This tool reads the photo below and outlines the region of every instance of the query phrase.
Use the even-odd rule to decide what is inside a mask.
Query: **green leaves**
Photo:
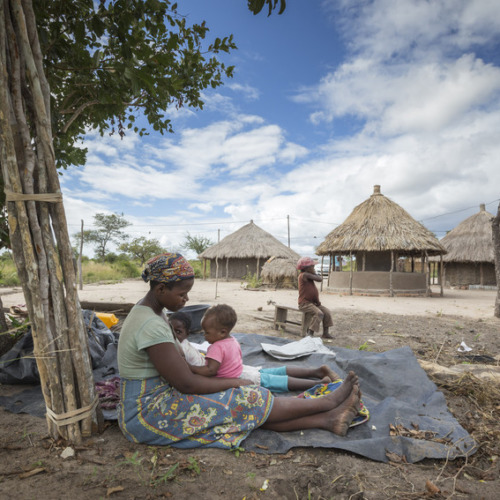
[[[271,16],[272,10],[277,7],[278,3],[280,4],[280,8],[277,14],[281,15],[285,11],[286,5],[286,0],[248,0],[248,7],[251,12],[256,16],[261,11],[265,4],[267,4],[269,9],[268,16]]]
[[[189,25],[185,17],[177,12],[177,4],[166,0],[113,0],[97,3],[87,0],[68,1],[64,0],[33,0],[44,58],[44,64],[52,95],[52,122],[58,166],[67,167],[77,156],[79,164],[86,151],[75,146],[75,140],[84,137],[85,131],[92,127],[102,133],[109,130],[113,132],[112,123],[120,118],[121,130],[134,130],[141,134],[146,131],[131,125],[139,114],[145,115],[152,128],[161,132],[172,132],[172,123],[163,117],[169,106],[202,108],[201,92],[208,87],[216,88],[223,83],[223,79],[232,76],[232,67],[228,68],[209,54],[228,53],[236,48],[232,36],[217,37],[210,44],[206,39],[209,30],[205,22]]]

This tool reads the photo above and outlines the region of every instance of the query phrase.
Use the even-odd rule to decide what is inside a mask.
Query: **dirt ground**
[[[342,451],[305,448],[296,448],[284,455],[255,454],[239,450],[234,452],[211,449],[183,450],[137,445],[126,441],[115,422],[107,422],[104,432],[86,440],[81,446],[74,447],[75,456],[67,458],[60,457],[67,444],[48,439],[45,420],[25,414],[13,414],[0,407],[0,497],[7,499],[52,498],[96,499],[101,498],[131,499],[200,497],[206,499],[391,499],[450,498],[496,499],[500,490],[499,467],[500,443],[500,393],[498,381],[482,380],[466,374],[460,379],[431,377],[445,395],[450,411],[479,444],[479,451],[467,459],[448,460],[428,460],[415,464],[406,464],[403,457],[392,457],[388,463],[379,463]],[[445,367],[487,364],[498,367],[500,358],[500,321],[492,316],[496,291],[445,290],[445,297],[371,297],[343,296],[321,292],[321,301],[333,311],[335,319],[332,346],[367,349],[378,352],[409,345],[419,360],[431,361]],[[271,324],[275,303],[295,306],[297,293],[293,290],[252,291],[243,289],[241,284],[198,280],[190,296],[190,304],[230,303],[237,311],[239,318],[235,331],[282,336],[297,341],[298,327],[276,332]],[[109,285],[87,285],[79,293],[81,301],[123,304],[136,302],[146,291],[146,285],[139,280]],[[19,289],[5,289],[1,291],[4,307],[23,304],[23,298]],[[469,358],[460,357],[457,348],[463,340],[472,350]],[[0,386],[0,395],[12,394],[24,388],[19,386]]]

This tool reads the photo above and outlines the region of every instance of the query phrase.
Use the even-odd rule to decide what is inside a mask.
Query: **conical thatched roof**
[[[445,247],[448,252],[442,259],[446,262],[487,262],[494,263],[494,251],[492,239],[492,227],[491,222],[494,216],[485,210],[485,205],[481,203],[479,212],[464,220],[457,226],[441,239],[441,244]]]
[[[319,246],[316,252],[319,255],[367,251],[396,251],[411,254],[419,254],[424,250],[429,255],[437,255],[447,253],[434,234],[414,219],[401,207],[380,193],[380,186],[376,185],[373,193],[366,201],[355,207],[345,222],[330,232]]]
[[[281,257],[288,257],[298,260],[300,256],[282,243],[269,233],[260,228],[251,221],[251,222],[224,238],[217,244],[210,247],[200,254],[200,258],[208,259],[223,258],[256,258],[267,259],[272,256]]]
[[[289,278],[293,280],[297,280],[298,272],[296,267],[298,258],[272,257],[263,266],[261,275],[263,279],[267,279],[273,281],[284,278]]]

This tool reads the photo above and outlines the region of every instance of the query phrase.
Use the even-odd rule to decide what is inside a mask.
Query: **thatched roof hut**
[[[219,269],[218,276],[228,279],[241,279],[249,273],[260,276],[263,265],[270,257],[285,257],[297,260],[301,257],[273,236],[251,222],[224,238],[218,243],[210,247],[198,256],[204,261],[204,272],[206,268],[206,260],[210,261],[210,277],[216,278],[217,264]]]
[[[352,291],[375,293],[388,293],[392,296],[396,292],[412,294],[428,293],[429,289],[424,277],[397,271],[398,261],[401,257],[412,258],[412,271],[414,271],[413,259],[418,256],[424,261],[429,255],[443,255],[446,251],[434,234],[410,216],[403,208],[381,194],[379,185],[375,185],[373,194],[365,201],[356,207],[344,222],[328,234],[315,252],[319,255],[329,255],[332,261],[336,255],[348,255],[356,260],[356,272],[351,268],[351,273],[339,273],[331,272],[329,276],[329,287]],[[349,279],[344,274],[350,274]],[[426,267],[422,263],[422,270]]]
[[[494,250],[492,238],[492,220],[494,216],[485,210],[485,205],[481,203],[479,212],[467,218],[442,238],[440,242],[446,249],[448,253],[443,257],[445,282],[448,286],[458,286],[462,287],[471,285],[492,286],[496,285]]]
[[[278,257],[271,257],[263,266],[261,275],[263,280],[263,285],[271,285],[277,288],[298,288],[298,272],[296,267],[298,258]]]

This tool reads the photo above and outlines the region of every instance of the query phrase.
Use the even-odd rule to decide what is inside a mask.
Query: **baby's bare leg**
[[[323,374],[323,376],[326,376],[330,378],[332,382],[341,378],[339,374],[338,374],[328,366],[326,365],[322,365],[319,369]]]
[[[321,365],[320,367],[314,368],[308,368],[292,366],[286,366],[286,372],[289,377],[299,378],[318,379],[322,379],[328,377],[331,381],[339,379],[339,375],[326,365]]]

